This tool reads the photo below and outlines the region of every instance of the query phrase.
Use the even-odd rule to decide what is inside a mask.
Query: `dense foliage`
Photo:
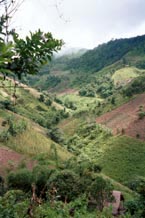
[[[93,218],[97,212],[99,218],[101,215],[106,214],[107,218],[111,217],[111,213],[110,209],[105,208],[104,212],[100,213],[104,208],[104,201],[111,201],[111,192],[113,187],[110,182],[104,179],[90,169],[87,173],[79,174],[79,172],[72,169],[56,169],[52,170],[48,169],[47,165],[39,165],[34,168],[32,172],[24,168],[20,169],[15,172],[10,172],[7,179],[7,189],[12,190],[6,192],[3,197],[0,197],[0,203],[1,213],[0,217],[11,217],[15,218],[19,216],[20,210],[24,217],[29,217],[31,213],[33,217],[41,217],[45,215],[53,217],[69,217],[71,214],[75,217],[81,217],[84,213],[85,215]],[[93,209],[89,208],[89,204],[93,201],[96,205],[95,214]],[[89,180],[88,175],[91,175]],[[42,206],[38,207],[39,203]],[[85,184],[88,183],[88,186]],[[18,189],[22,191],[18,191]],[[29,200],[31,197],[31,201]]]
[[[98,71],[104,67],[110,65],[119,60],[126,54],[131,50],[133,50],[137,49],[142,51],[144,47],[145,41],[145,36],[140,36],[136,37],[128,39],[121,39],[111,40],[110,42],[100,45],[94,49],[86,52],[86,53],[79,58],[75,59],[69,61],[67,65],[67,69],[71,69],[71,68],[84,71],[89,71],[93,72]]]
[[[0,218],[17,218],[21,217],[30,218],[48,217],[53,218],[68,218],[72,217],[79,218],[112,218],[112,208],[105,207],[106,203],[112,201],[112,189],[119,189],[127,197],[125,209],[126,214],[119,216],[123,218],[143,218],[145,214],[145,184],[144,177],[139,177],[140,175],[144,176],[144,162],[145,144],[138,140],[139,135],[134,139],[123,136],[124,130],[115,138],[111,131],[103,126],[96,124],[96,116],[111,110],[127,100],[134,95],[145,91],[144,63],[145,47],[145,36],[136,37],[129,39],[112,40],[86,52],[82,51],[77,53],[53,59],[53,65],[39,68],[51,59],[53,52],[59,50],[64,42],[54,39],[51,33],[43,33],[40,29],[21,40],[15,30],[9,30],[7,24],[9,18],[6,13],[0,20],[0,71],[3,75],[2,80],[2,94],[0,98],[1,125],[0,130],[0,144],[7,146],[35,157],[34,165],[31,170],[23,163],[17,167],[12,163],[13,167],[6,170],[7,178],[0,177]],[[32,80],[31,75],[23,79],[27,84],[31,84],[38,88],[39,92],[33,89],[18,90],[14,86],[14,93],[6,88],[12,82],[5,77],[9,75],[17,75],[19,79],[23,74],[37,74]],[[137,120],[143,121],[145,114],[144,106],[140,105]],[[55,94],[49,94],[40,90],[54,90]],[[121,79],[122,72],[117,69],[123,69],[125,75]],[[34,134],[34,128],[38,130],[39,134]],[[55,91],[65,91],[58,95]],[[130,77],[130,73],[134,72],[134,77]],[[6,114],[15,114],[9,118]],[[66,87],[71,94],[67,94]],[[11,98],[15,96],[15,103]],[[65,157],[61,157],[65,152]],[[7,2],[2,0],[0,2]]]
[[[0,51],[1,49],[0,58],[0,72],[5,74],[12,73],[20,78],[23,73],[26,74],[36,74],[41,66],[49,61],[54,51],[58,51],[61,47],[63,43],[62,40],[58,40],[54,38],[50,32],[46,33],[43,33],[40,29],[34,33],[30,32],[30,36],[28,36],[24,39],[19,38],[19,36],[15,31],[14,29],[10,30],[9,29],[9,20],[11,19],[10,15],[9,8],[12,10],[17,10],[12,8],[10,6],[16,3],[12,1],[9,4],[6,0],[5,3],[5,14],[1,15],[0,20]]]
[[[123,93],[125,95],[130,97],[131,96],[135,94],[137,94],[141,93],[145,91],[145,76],[140,76],[142,77],[139,77],[133,80],[133,82],[132,82],[127,86],[129,87],[124,88]]]

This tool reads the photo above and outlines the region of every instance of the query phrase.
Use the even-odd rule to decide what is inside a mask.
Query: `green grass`
[[[1,145],[9,147],[14,150],[18,152],[32,157],[40,155],[45,155],[51,159],[52,152],[51,145],[54,144],[56,145],[57,154],[60,160],[65,160],[72,156],[69,152],[68,152],[62,147],[58,144],[55,143],[50,139],[46,136],[46,130],[41,127],[37,124],[33,123],[27,119],[27,129],[21,133],[16,135],[17,136],[10,136],[8,141],[2,142],[1,141]],[[15,115],[15,119],[19,120],[23,119]],[[7,129],[7,126],[2,128],[2,130]],[[0,120],[0,125],[1,123],[1,118]]]
[[[82,131],[85,127],[82,125],[78,134],[77,129],[79,129],[79,125],[82,121],[82,115],[79,117],[71,116],[69,119],[61,121],[58,127],[63,130],[67,139],[73,138],[72,144],[68,143],[69,147],[77,153],[80,158],[82,157],[87,158],[97,163],[102,166],[102,174],[119,182],[124,183],[139,176],[145,176],[144,165],[145,167],[145,143],[125,136],[119,136],[115,137],[110,135],[109,130],[103,130],[87,132],[83,133]],[[44,131],[32,122],[28,120],[28,129],[15,137],[11,137],[7,143],[1,143],[2,145],[7,146],[18,152],[25,154],[32,157],[37,156],[45,156],[51,159],[52,152],[51,147],[53,141],[46,137],[46,131]],[[109,111],[129,100],[122,97],[121,93],[114,94],[115,98],[115,105],[111,105],[109,98],[103,101],[97,95],[95,98],[87,97],[82,97],[76,93],[59,95],[57,96],[64,104],[66,100],[72,101],[76,105],[77,109],[75,110],[67,109],[72,115],[80,111],[88,111],[88,116],[84,118],[89,120],[89,122],[97,116],[95,108],[102,113]],[[48,107],[43,103],[39,102],[37,98],[27,91],[22,89],[18,89],[18,103],[15,107],[17,113],[29,119],[43,119],[48,120],[47,113],[49,113],[50,107]],[[119,70],[118,69],[122,67],[120,62],[119,66],[113,65],[105,69],[103,74],[105,74],[107,69],[109,70],[110,76],[113,74],[112,70],[115,69],[116,71],[112,78],[115,82],[115,83],[124,81],[137,76],[142,72],[136,68],[130,67],[123,68]],[[60,146],[61,145],[56,144],[57,152],[60,159],[65,160],[72,156],[72,155]],[[115,183],[115,188],[125,192],[129,200],[131,194],[129,190],[117,183]],[[0,110],[0,123],[7,115],[12,113],[5,110]],[[54,103],[55,107],[59,109],[64,109],[60,104]],[[4,96],[0,95],[0,100],[6,99]],[[102,102],[98,108],[98,102]],[[42,109],[38,110],[37,105]],[[9,96],[9,91],[5,91]],[[93,113],[90,113],[91,109]],[[63,86],[62,89],[66,86]]]
[[[103,170],[102,172],[117,181],[125,183],[127,181],[132,180],[139,176],[145,176],[144,165],[145,167],[145,142],[142,142],[138,140],[124,136],[117,136],[115,137],[113,136],[106,139],[97,136],[95,141],[93,142],[95,143],[90,142],[86,143],[86,146],[82,149],[84,154],[86,154],[92,159],[96,160],[98,164],[102,166]]]
[[[9,147],[16,151],[21,153],[26,154],[33,157],[34,156],[42,154],[46,155],[46,154],[51,157],[51,146],[54,142],[48,138],[44,135],[38,132],[32,127],[28,127],[28,129],[24,132],[22,134],[18,135],[15,137],[11,137],[9,141],[5,144]],[[58,155],[61,160],[63,160],[67,159],[72,156],[64,149],[59,145],[55,143],[56,144],[57,152]]]
[[[116,180],[121,182],[125,182],[133,179],[139,176],[145,176],[144,165],[145,167],[145,142],[142,142],[138,140],[124,136],[116,137],[118,136],[114,137],[111,137],[106,143],[106,149],[103,154],[101,158],[97,161],[100,163],[103,168],[103,172],[107,175]]]
[[[122,68],[118,70],[113,74],[112,78],[114,82],[115,85],[124,85],[126,84],[134,78],[138,77],[140,73],[140,70],[134,67],[126,67]]]
[[[17,94],[16,104],[14,105],[10,98],[10,90],[5,88],[1,88],[0,92],[3,92],[9,96],[7,97],[2,97],[2,95],[0,95],[0,101],[6,101],[11,102],[10,109],[11,110],[16,113],[22,116],[32,120],[38,123],[44,127],[48,127],[56,122],[57,122],[62,119],[63,119],[63,115],[61,114],[60,110],[64,110],[64,107],[54,102],[52,102],[52,106],[48,106],[44,103],[39,101],[39,99],[40,93],[34,89],[27,90],[21,87],[16,89],[16,96]],[[5,107],[4,103],[1,103],[1,109],[2,107],[4,108]],[[46,102],[49,97],[46,95],[44,95],[46,100]],[[57,116],[58,120],[58,121],[55,121]]]
[[[98,103],[99,102],[103,100],[97,96],[95,97],[85,97],[81,96],[77,93],[72,93],[74,94],[67,94],[59,95],[58,97],[63,103],[64,105],[65,103],[65,101],[70,101],[74,103],[74,105],[78,108],[74,111],[72,111],[71,109],[69,110],[75,113],[77,111],[84,110],[88,110],[89,108],[93,108],[92,107],[97,105]]]
[[[79,126],[80,122],[81,121],[77,118],[72,118],[74,117],[70,118],[66,120],[61,121],[58,126],[64,133],[67,137],[68,137],[72,136],[75,132],[77,127]]]
[[[145,142],[129,137],[125,136],[112,136],[107,128],[105,131],[100,125],[92,128],[92,124],[86,124],[88,125],[81,124],[77,131],[73,135],[70,139],[68,145],[70,150],[71,148],[75,153],[79,154],[80,158],[86,158],[102,166],[102,172],[106,175],[115,180],[119,182],[124,183],[130,180],[132,180],[139,176],[145,176],[144,165],[145,167]]]
[[[55,116],[56,110],[52,110],[52,108],[47,106],[43,103],[41,102],[27,90],[22,89],[17,89],[17,93],[18,97],[16,105],[11,107],[14,109],[14,112],[7,110],[4,108],[0,109],[0,124],[1,126],[2,121],[8,117],[13,115],[16,119],[26,119],[28,124],[28,129],[24,132],[21,134],[19,134],[15,137],[11,136],[7,143],[2,143],[3,146],[7,146],[18,152],[20,152],[27,155],[33,156],[41,154],[47,154],[51,159],[51,150],[50,148],[53,142],[53,141],[49,139],[46,135],[47,129],[44,129],[37,124],[34,123],[34,120],[39,121],[39,120],[46,121],[50,118],[47,117]],[[57,144],[56,143],[57,151],[59,158],[63,160],[68,158],[72,155],[68,152],[59,145]],[[8,93],[8,96],[10,96],[10,90],[5,88],[1,88],[1,89],[4,93]],[[0,101],[7,100],[7,97],[2,97],[0,94]],[[4,128],[0,126],[0,133],[4,130]],[[39,110],[38,108],[39,105]]]
[[[5,111],[7,110],[1,109],[0,110],[0,118],[2,118],[2,119],[7,117],[9,113],[10,112]]]
[[[125,201],[128,201],[133,199],[136,193],[135,193],[130,189],[124,185],[116,181],[108,176],[104,175],[106,174],[101,173],[101,176],[105,179],[107,179],[113,184],[114,190],[118,190],[122,192],[123,196],[125,197]]]
[[[105,67],[99,71],[95,73],[96,75],[96,79],[98,76],[101,77],[108,73],[112,75],[114,72],[122,68],[123,66],[123,64],[121,60],[119,61],[118,61],[106,67]]]

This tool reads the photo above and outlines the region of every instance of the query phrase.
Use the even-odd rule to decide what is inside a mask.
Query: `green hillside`
[[[141,138],[139,134],[128,136],[124,129],[114,132],[115,118],[124,116],[122,110],[123,104],[127,113],[132,115],[130,119],[133,117],[132,126],[136,126],[137,130],[144,127],[145,112],[144,103],[145,82],[144,53],[145,36],[141,36],[128,39],[113,40],[97,47],[82,54],[72,55],[67,55],[56,58],[52,61],[51,65],[43,67],[37,75],[24,77],[21,81],[28,85],[25,85],[18,80],[15,88],[13,78],[7,78],[0,77],[0,149],[4,150],[9,149],[17,155],[24,155],[36,164],[30,169],[22,163],[17,164],[14,169],[6,166],[5,172],[0,169],[4,176],[7,176],[6,184],[9,188],[14,190],[18,188],[23,191],[24,195],[29,192],[28,197],[21,202],[26,204],[23,210],[23,214],[29,206],[30,190],[35,187],[32,187],[32,183],[36,185],[36,194],[37,198],[34,207],[34,217],[39,217],[50,214],[54,217],[64,217],[63,211],[69,216],[69,210],[75,205],[77,217],[102,218],[108,218],[112,217],[111,210],[102,212],[94,211],[88,212],[88,206],[90,194],[99,201],[94,194],[94,187],[99,189],[98,184],[104,185],[103,193],[109,193],[114,189],[121,191],[125,197],[125,202],[132,201],[128,204],[136,204],[136,200],[140,202],[140,197],[138,189],[145,179],[144,164],[145,144],[144,137]],[[103,116],[104,116],[104,125],[98,124],[95,121]],[[55,187],[58,192],[59,200],[54,196]],[[137,109],[129,108],[137,101]],[[112,127],[107,128],[105,124],[111,122]],[[16,163],[10,160],[9,166],[14,166]],[[42,206],[38,207],[37,200],[42,201]],[[116,117],[110,118],[111,111]],[[0,201],[5,201],[5,196]],[[114,113],[114,109],[119,112]],[[95,193],[100,193],[98,189]],[[121,127],[121,119],[119,124]]]
[[[110,177],[122,182],[132,177],[143,174],[143,160],[139,161],[139,155],[137,154],[138,163],[140,167],[134,168],[132,172],[128,167],[124,172],[118,162],[121,162],[121,158],[129,156],[131,152],[128,148],[132,143],[136,150],[139,143],[140,148],[144,146],[144,142],[123,136],[111,136],[106,140],[102,128],[102,133],[98,132],[91,133],[84,139],[80,132],[80,136],[77,129],[82,120],[89,120],[89,122],[94,122],[95,118],[112,110],[134,98],[134,94],[143,93],[144,91],[145,71],[142,64],[144,53],[145,36],[133,37],[135,38],[113,40],[107,43],[105,43],[92,50],[87,51],[80,56],[75,58],[64,56],[57,58],[52,62],[47,76],[47,67],[41,70],[40,74],[35,77],[28,78],[28,81],[36,87],[47,91],[52,100],[66,111],[69,115],[69,119],[60,119],[60,122],[54,124],[58,126],[64,133],[64,145],[69,151],[87,155],[90,159],[96,159],[103,167],[104,172],[109,176],[110,171],[114,168],[113,163],[118,166],[117,171],[119,171],[118,175],[116,175],[114,170]],[[118,158],[111,161],[106,155],[109,154],[108,149],[115,157],[118,153],[120,151],[116,149],[115,144],[118,144],[117,148],[122,149],[122,152]],[[104,156],[109,164],[105,165]],[[128,159],[123,159],[124,163],[127,163]],[[133,159],[130,164],[130,167],[133,163]],[[141,113],[144,113],[144,109],[142,109]],[[41,80],[37,80],[39,76]],[[80,128],[85,128],[85,125]]]
[[[112,79],[113,80],[115,85],[117,86],[122,85],[126,85],[128,83],[134,78],[138,77],[140,74],[140,70],[134,67],[126,67],[124,68],[120,68],[122,69],[118,70],[113,74]]]
[[[62,30],[66,40],[54,38],[51,32],[44,32],[39,29],[22,38],[13,26],[15,14],[19,17],[18,8],[23,15],[27,7],[32,7],[34,3],[30,5],[26,4],[22,10],[23,0],[0,0],[1,13],[0,18],[0,218],[110,218],[114,217],[123,218],[145,218],[145,82],[145,35],[128,38],[113,39],[92,49],[69,49],[65,52],[62,48],[65,44],[77,43],[77,40],[83,39],[81,43],[93,36],[87,28],[83,28],[84,19],[79,22],[80,16],[85,15],[83,10],[80,14],[78,10],[82,5],[76,4],[75,11],[76,18],[73,22],[66,19],[71,11],[65,9],[72,4],[66,5],[63,0],[47,5],[51,10],[54,20],[45,20],[55,25],[61,25],[51,28],[56,32]],[[108,14],[108,9],[113,11],[119,25],[117,10],[123,8],[125,4],[114,10],[110,4],[105,13],[104,20]],[[87,13],[87,24],[89,25],[89,15],[93,18],[96,7],[92,13]],[[47,11],[41,10],[36,3],[37,12],[45,12],[43,19],[47,16]],[[85,35],[80,36],[81,28],[85,31]],[[76,19],[81,26],[80,30],[77,28]],[[137,22],[142,21],[136,18],[135,26],[137,31]],[[90,45],[94,42],[88,41],[85,45]],[[63,15],[62,10],[68,13]],[[42,18],[39,25],[41,29]],[[131,18],[128,13],[126,18]],[[40,1],[40,6],[44,7]],[[74,34],[67,39],[70,34]],[[56,54],[60,49],[60,53]]]
[[[40,154],[46,154],[51,160],[51,145],[56,144],[57,153],[59,157],[63,160],[67,158],[71,155],[66,151],[59,145],[49,138],[48,132],[51,128],[51,126],[56,124],[62,119],[64,119],[66,113],[61,108],[57,110],[57,103],[55,108],[47,95],[43,95],[37,91],[26,86],[22,87],[21,84],[16,88],[16,98],[14,99],[13,95],[14,89],[13,85],[9,87],[10,82],[10,80],[3,81],[3,89],[1,86],[0,93],[0,136],[1,146],[7,146],[20,153],[25,154],[32,157],[36,156]],[[41,96],[43,96],[43,100],[42,102]]]
[[[145,176],[144,169],[145,159],[144,161],[145,146],[145,142],[129,137],[119,134],[117,136],[113,136],[110,129],[108,129],[100,125],[97,125],[90,120],[86,117],[88,123],[84,123],[79,117],[79,120],[75,120],[76,131],[74,128],[74,122],[72,119],[67,123],[62,123],[61,127],[64,131],[67,137],[67,142],[68,150],[72,151],[73,153],[78,155],[78,157],[93,161],[97,163],[102,166],[102,172],[103,172],[110,177],[120,182],[124,183],[130,180],[132,180],[140,176]]]
[[[79,58],[77,59],[71,60],[68,64],[68,68],[78,69],[80,70],[92,72],[98,71],[105,67],[106,66],[110,65],[122,59],[122,60],[124,64],[128,64],[125,58],[122,58],[130,52],[133,56],[136,54],[144,55],[145,35],[141,36],[140,36],[127,39],[119,39],[113,40],[107,43],[105,43],[87,52]]]
[[[116,90],[111,83],[114,78],[121,77],[119,78],[125,81],[125,85],[138,75],[141,76],[144,72],[144,65],[145,51],[144,53],[145,35],[126,39],[117,39],[101,45],[91,50],[86,51],[86,52],[78,57],[74,57],[67,55],[58,58],[54,58],[50,66],[41,69],[40,73],[36,76],[32,77],[28,76],[26,82],[36,88],[40,90],[46,90],[51,93],[58,93],[66,90],[71,88],[72,89],[79,90],[88,86],[90,86],[94,93],[101,94],[101,97],[112,95]],[[117,71],[123,69],[119,72]]]
[[[144,159],[145,147],[145,143],[128,137],[122,136],[120,137],[115,137],[107,141],[107,147],[108,149],[104,152],[103,157],[104,158],[100,158],[99,163],[101,164],[103,168],[103,172],[116,180],[117,180],[125,184],[129,181],[133,181],[141,176],[145,177],[145,174],[143,169],[144,163],[145,165]]]
[[[86,52],[79,57],[75,58],[65,56],[55,59],[49,69],[49,74],[41,72],[40,80],[35,83],[35,77],[30,79],[34,82],[34,86],[47,90],[56,103],[63,107],[69,113],[70,117],[69,119],[61,121],[58,125],[65,135],[65,146],[72,152],[86,155],[90,158],[95,160],[103,166],[103,172],[110,177],[109,173],[112,172],[111,177],[125,183],[129,178],[143,175],[143,159],[139,159],[139,155],[137,153],[137,161],[139,165],[137,168],[123,170],[124,166],[117,162],[124,162],[126,165],[128,160],[127,158],[131,152],[130,147],[131,143],[135,150],[140,149],[144,146],[144,142],[123,136],[110,136],[106,141],[104,134],[96,132],[88,134],[84,139],[77,129],[82,120],[89,120],[89,122],[94,122],[95,118],[112,110],[134,98],[134,94],[143,93],[144,91],[145,71],[142,64],[144,53],[145,36],[141,36],[128,39],[117,39],[101,45],[94,49]],[[120,148],[120,155],[116,159],[112,157],[111,152],[114,156],[118,156],[119,151]],[[117,165],[116,169],[118,175],[112,170],[116,164]],[[129,167],[133,165],[133,161],[131,159]],[[107,160],[106,165],[103,157]],[[85,125],[80,128],[85,128]],[[112,158],[110,161],[109,156]]]

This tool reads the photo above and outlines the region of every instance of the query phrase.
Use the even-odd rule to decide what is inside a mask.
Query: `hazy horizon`
[[[65,47],[76,48],[84,48],[91,49],[102,43],[109,41],[113,38],[128,38],[145,34],[145,15],[144,11],[145,5],[145,0],[124,0],[120,1],[112,0],[85,0],[85,2],[82,0],[25,0],[23,4],[15,16],[13,25],[17,30],[21,36],[25,36],[31,31],[33,32],[39,28],[46,32],[51,32],[56,38],[63,39],[65,43]]]

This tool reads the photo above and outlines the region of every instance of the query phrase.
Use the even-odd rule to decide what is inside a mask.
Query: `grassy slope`
[[[145,142],[125,136],[111,136],[107,134],[103,131],[99,131],[93,130],[90,132],[82,133],[78,133],[74,128],[74,124],[75,127],[80,129],[81,121],[80,117],[79,119],[69,119],[67,123],[62,123],[61,127],[66,135],[71,138],[77,137],[72,143],[72,148],[79,152],[80,156],[83,157],[83,156],[88,158],[92,161],[96,162],[103,167],[102,172],[107,176],[117,181],[122,182],[126,182],[130,180],[134,179],[138,176],[145,176],[144,165],[145,167],[145,157],[144,159],[145,151]]]
[[[69,94],[65,93],[67,94],[64,93],[64,94],[60,96],[59,94],[58,97],[63,103],[66,103],[64,102],[68,100],[72,102],[73,102],[77,109],[75,111],[71,111],[74,113],[82,110],[87,110],[91,107],[92,109],[92,107],[97,105],[99,101],[102,101],[102,99],[97,96],[92,98],[93,97],[87,97],[79,96],[79,94],[77,93]]]
[[[105,147],[107,148],[98,162],[102,165],[104,173],[112,178],[113,178],[118,181],[123,182],[129,181],[134,179],[138,176],[144,176],[145,178],[145,170],[144,172],[145,160],[144,156],[145,154],[145,143],[128,137],[123,136],[121,137],[114,137],[107,141]]]
[[[75,132],[80,123],[80,120],[77,118],[72,117],[68,119],[60,122],[58,126],[64,133],[66,136],[66,137],[73,136],[71,135],[75,134]]]
[[[9,140],[7,142],[3,143],[0,144],[3,146],[7,146],[13,149],[18,152],[32,156],[38,155],[43,153],[49,156],[51,156],[51,146],[54,142],[46,136],[46,130],[37,124],[28,119],[26,119],[27,123],[27,128],[23,133],[19,134],[15,137],[13,137],[11,136]],[[58,156],[63,160],[69,157],[71,157],[71,155],[59,145],[55,143],[56,145]],[[12,115],[17,117],[17,120],[22,120],[23,118],[22,116],[18,116],[10,112],[6,111],[2,113],[1,114],[2,110],[0,110],[0,126],[4,118],[5,118]],[[3,131],[5,128],[6,127],[1,127],[1,131]]]
[[[99,133],[95,138],[91,140],[91,142],[89,138],[80,138],[80,143],[84,146],[81,150],[81,152],[89,156],[90,159],[93,159],[103,166],[103,173],[119,181],[124,182],[129,180],[139,175],[145,176],[144,172],[144,168],[145,160],[143,159],[143,155],[145,152],[145,143],[128,137],[123,136],[113,137],[105,137]],[[96,78],[102,74],[110,73],[111,76],[116,71],[115,77],[115,81],[118,80],[118,76],[119,74],[119,81],[132,77],[131,73],[132,69],[134,71],[133,76],[137,76],[139,69],[136,75],[135,68],[126,68],[127,71],[121,70],[118,73],[117,70],[121,69],[123,66],[122,60],[120,60],[107,67],[102,69],[98,72],[93,74]],[[66,83],[69,87],[75,79],[79,80],[75,83],[73,83],[74,86],[79,88],[79,82],[82,84],[85,84],[83,72],[79,72],[79,74],[74,74],[68,72],[66,76],[70,78],[69,75],[72,75],[71,79],[67,80],[59,86],[55,87],[55,90],[58,91],[64,88]],[[21,113],[29,117],[33,113],[38,113],[35,109],[36,104],[39,102],[31,97],[24,98],[24,108],[21,108]],[[60,124],[61,127],[68,136],[74,135],[77,126],[79,121],[73,118],[69,122],[65,121]],[[138,56],[138,59],[136,60],[137,55],[132,53],[130,56],[129,52],[126,56],[126,60],[133,65],[144,58]],[[49,152],[50,146],[50,142],[44,140],[43,137],[38,134],[38,138],[40,137],[41,141],[45,141],[46,146],[42,146],[42,148]],[[78,104],[80,108],[84,105],[88,104],[87,97],[82,103],[78,97],[77,105]],[[27,137],[30,140],[32,136],[37,139],[37,137],[34,132],[30,130]],[[33,152],[40,153],[41,149],[32,146],[33,148]],[[103,104],[99,110],[111,110],[110,105],[104,109]],[[19,148],[20,140],[15,138],[16,141],[14,145]],[[31,142],[30,145],[28,143],[28,147],[25,152],[30,153]],[[69,95],[71,100],[77,97]],[[116,105],[120,104],[120,97]],[[30,109],[28,114],[26,114],[28,108]],[[24,136],[21,134],[22,140],[24,140]],[[37,114],[41,117],[41,112]],[[40,105],[46,110],[45,106]],[[57,77],[61,75],[56,75],[55,71],[54,73]],[[60,74],[64,76],[65,72]],[[80,80],[78,78],[78,75],[80,76]],[[92,75],[90,72],[90,78]],[[42,81],[44,82],[44,77]],[[28,103],[31,102],[31,104]]]
[[[113,74],[112,78],[113,80],[115,85],[124,85],[134,78],[137,78],[135,77],[139,76],[140,70],[134,67],[126,67],[124,68],[123,68],[119,70],[118,70]]]
[[[34,129],[31,127],[29,127],[25,132],[20,135],[11,138],[6,144],[8,146],[19,152],[33,156],[43,154],[49,156],[51,159],[51,146],[54,142],[48,138],[44,135],[38,132]],[[63,160],[68,159],[66,158],[71,157],[71,155],[59,145],[55,143],[56,145],[58,156]]]
[[[123,197],[124,196],[126,201],[131,200],[133,199],[136,194],[137,193],[135,193],[127,187],[124,185],[116,181],[108,176],[104,175],[106,174],[101,173],[101,175],[104,179],[108,179],[113,185],[114,186],[114,190],[119,190],[123,193]]]
[[[54,142],[47,137],[46,134],[47,130],[35,123],[34,120],[43,119],[47,119],[43,117],[45,112],[45,116],[50,113],[50,111],[51,107],[46,106],[46,105],[38,100],[40,93],[33,89],[27,89],[27,90],[23,88],[17,88],[16,93],[18,97],[17,100],[17,104],[14,106],[12,106],[18,114],[14,112],[4,109],[5,108],[0,109],[0,133],[7,127],[2,127],[2,121],[8,117],[8,116],[12,116],[16,117],[17,120],[22,119],[24,118],[27,122],[28,127],[26,131],[21,134],[19,134],[15,137],[11,136],[9,140],[5,143],[1,143],[1,146],[7,146],[13,149],[18,152],[32,156],[35,156],[43,153],[44,154],[51,158],[51,146]],[[10,85],[10,81],[4,81],[4,87],[0,89],[0,101],[10,100],[11,97],[13,92],[13,88],[7,88],[8,85]],[[59,158],[63,160],[70,157],[71,155],[59,145],[57,143],[56,145],[57,151]],[[40,109],[36,109],[39,105]],[[57,106],[57,104],[54,105]]]
[[[38,88],[42,88],[46,90],[50,90],[50,92],[56,92],[63,91],[64,89],[72,87],[78,90],[79,88],[91,83],[94,82],[94,77],[98,78],[98,77],[109,73],[111,75],[116,71],[126,66],[135,67],[142,67],[141,63],[143,62],[145,56],[144,47],[145,35],[141,36],[135,37],[128,39],[119,39],[113,40],[107,43],[100,45],[92,50],[88,50],[86,53],[79,57],[72,58],[70,59],[68,55],[57,58],[53,61],[49,69],[46,68],[40,72],[41,78],[33,77],[31,82],[34,86]],[[126,73],[120,73],[124,75],[121,79],[121,81],[125,79],[130,79],[130,77],[136,76],[135,68],[126,69]],[[55,76],[61,79],[61,81],[53,87],[54,84],[49,82],[50,79],[49,76]],[[133,75],[130,75],[131,70],[133,73]],[[117,74],[115,77],[117,77],[118,73]],[[49,73],[48,75],[47,70]]]
[[[91,140],[91,142],[86,139],[81,138],[79,142],[84,146],[81,151],[86,154],[92,159],[98,160],[96,161],[103,166],[103,172],[107,175],[119,181],[124,182],[136,177],[137,176],[141,175],[145,176],[144,169],[145,159],[144,161],[143,155],[145,151],[145,143],[139,140],[133,139],[129,137],[123,136],[111,137],[106,139],[98,135],[95,139]],[[129,67],[125,67],[121,60],[114,63],[108,66],[93,74],[96,78],[101,77],[107,73],[109,73],[116,85],[117,82],[123,83],[125,79],[126,85],[131,79],[141,75],[144,71],[133,66],[137,63],[142,60],[144,55],[139,55],[135,52],[131,52],[125,55],[125,57],[127,62],[130,62],[131,66]],[[69,137],[74,135],[76,131],[76,127],[78,126],[79,120],[75,118],[75,119],[72,118],[71,120],[63,122],[59,125]],[[129,98],[123,98],[120,93],[118,92],[115,96],[116,104],[112,105],[108,102],[104,107],[104,102],[98,109],[104,113],[111,110],[119,105],[121,105],[129,101]],[[67,99],[76,101],[77,104],[80,104],[80,108],[82,107],[80,99],[73,94],[61,96],[61,100]],[[87,98],[84,97],[84,101],[81,102],[84,104],[89,104],[89,100],[87,103]],[[94,106],[91,101],[91,106],[94,107]],[[91,76],[91,74],[87,76]],[[82,75],[83,78],[83,72]]]
[[[102,170],[101,175],[105,178],[110,180],[114,186],[114,189],[121,191],[125,197],[126,200],[131,200],[135,194],[123,184],[133,179],[134,179],[138,176],[145,176],[144,168],[145,162],[144,156],[145,150],[145,143],[128,137],[122,136],[113,137],[113,136],[108,137],[103,135],[103,133],[99,134],[96,133],[94,139],[90,140],[89,137],[91,134],[87,137],[77,137],[77,143],[75,146],[79,150],[80,154],[77,158],[86,158],[102,166]],[[67,137],[72,137],[76,135],[76,130],[79,126],[82,121],[79,117],[74,119],[72,118],[67,121],[60,123],[60,125]],[[78,148],[80,145],[83,146],[81,149]]]

